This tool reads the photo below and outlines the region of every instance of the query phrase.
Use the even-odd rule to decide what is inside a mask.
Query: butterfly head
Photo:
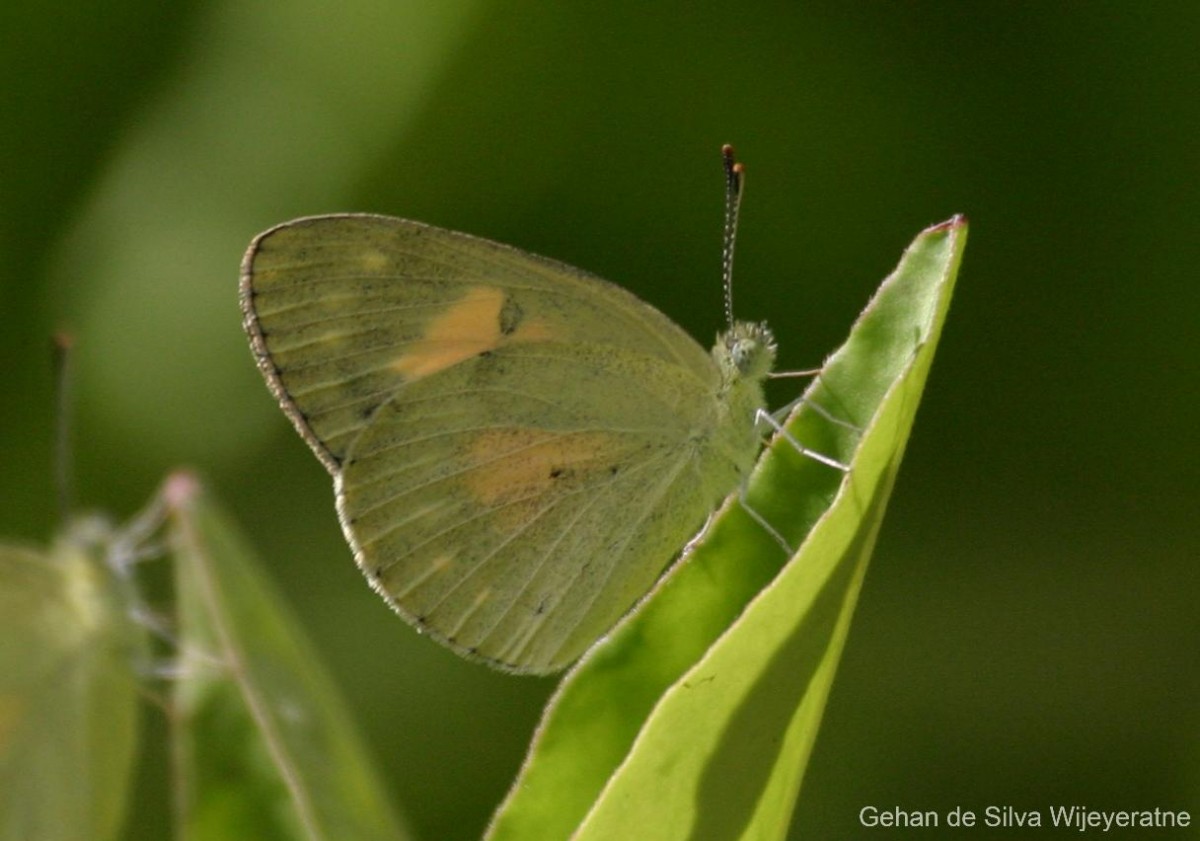
[[[726,379],[745,378],[760,380],[770,372],[775,361],[776,345],[772,333],[764,322],[735,322],[729,330],[719,336],[714,352],[714,356]]]

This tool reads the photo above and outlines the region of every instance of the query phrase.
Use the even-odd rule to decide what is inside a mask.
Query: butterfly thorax
[[[735,322],[729,330],[719,335],[712,351],[713,359],[720,374],[720,385],[716,395],[718,422],[714,427],[716,434],[710,446],[714,478],[721,476],[715,487],[723,487],[725,492],[746,479],[759,449],[759,438],[756,426],[756,412],[765,407],[763,384],[773,365],[776,348],[772,334],[764,323]]]

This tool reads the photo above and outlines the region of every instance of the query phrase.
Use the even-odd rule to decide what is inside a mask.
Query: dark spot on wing
[[[499,327],[501,334],[506,336],[511,335],[517,330],[524,316],[523,309],[510,294],[506,296],[499,313]]]

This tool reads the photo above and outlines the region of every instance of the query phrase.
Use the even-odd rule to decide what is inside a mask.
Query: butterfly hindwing
[[[548,349],[531,360],[516,351],[480,361],[499,370],[493,379],[471,371],[472,363],[409,387],[404,398],[384,405],[351,449],[339,480],[339,511],[361,562],[380,590],[439,637],[488,659],[519,664],[530,658],[543,669],[572,660],[581,650],[557,650],[578,631],[585,642],[601,634],[646,591],[669,558],[697,528],[713,501],[690,498],[697,487],[679,417],[629,381],[621,366],[595,363],[573,382],[554,371],[573,367]],[[686,519],[641,516],[669,498]],[[651,379],[658,382],[673,377],[689,382],[668,368]],[[465,379],[475,380],[469,389],[456,384]]]

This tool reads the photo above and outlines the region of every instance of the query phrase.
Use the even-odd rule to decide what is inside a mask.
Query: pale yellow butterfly
[[[754,421],[764,405],[762,384],[774,360],[774,342],[765,324],[733,322],[709,353],[657,310],[615,285],[566,265],[475,237],[386,216],[350,214],[300,218],[256,236],[243,260],[240,294],[246,331],[266,382],[295,426],[333,476],[339,519],[358,563],[374,587],[403,617],[461,654],[515,672],[548,673],[573,662],[637,603],[710,513],[750,473],[761,441]],[[742,171],[725,147],[728,190],[725,260],[728,275]]]

